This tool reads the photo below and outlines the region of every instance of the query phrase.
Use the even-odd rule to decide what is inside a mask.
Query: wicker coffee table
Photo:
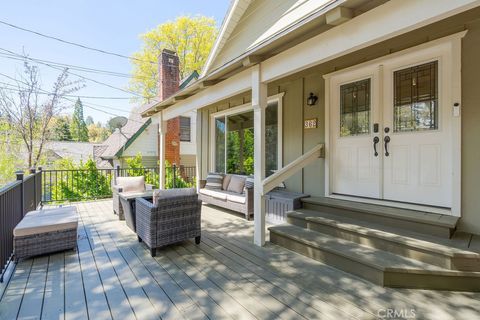
[[[151,199],[153,196],[153,190],[149,190],[142,192],[124,192],[119,194],[120,203],[123,209],[126,223],[129,228],[135,232],[136,232],[136,220],[135,203],[135,199],[138,198]]]

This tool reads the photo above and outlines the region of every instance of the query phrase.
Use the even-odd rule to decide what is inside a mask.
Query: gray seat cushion
[[[227,194],[225,191],[221,190],[203,189],[202,188],[199,192],[202,194],[218,199],[222,200],[226,200],[227,198]]]
[[[121,187],[122,188],[122,192],[141,192],[145,190],[145,180],[143,176],[139,176],[137,177],[117,177],[116,180],[117,185]]]
[[[179,188],[177,189],[172,189],[154,190],[153,195],[153,201],[151,201],[155,204],[161,199],[166,199],[174,197],[185,196],[195,195],[197,193],[196,192],[195,188]]]

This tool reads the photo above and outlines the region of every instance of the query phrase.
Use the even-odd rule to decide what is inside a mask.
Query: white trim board
[[[209,125],[209,140],[208,152],[210,160],[208,166],[208,171],[212,172],[215,171],[215,151],[213,146],[215,145],[215,127],[214,122],[215,118],[237,114],[249,111],[253,111],[253,107],[251,103],[248,103],[220,111],[210,114]],[[280,92],[280,93],[267,97],[267,103],[277,102],[278,112],[278,156],[277,160],[278,168],[283,168],[283,97],[285,94],[285,92]]]

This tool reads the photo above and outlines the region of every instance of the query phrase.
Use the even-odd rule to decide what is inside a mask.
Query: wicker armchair
[[[194,237],[196,242],[199,245],[201,237],[201,206],[202,202],[198,200],[198,196],[194,190],[188,189],[174,190],[161,190],[166,192],[155,204],[146,199],[140,198],[136,198],[136,230],[139,242],[144,242],[150,249],[153,258],[156,254],[156,248],[183,241]]]

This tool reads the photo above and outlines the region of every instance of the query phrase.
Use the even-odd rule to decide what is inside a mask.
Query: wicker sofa
[[[145,180],[143,176],[138,176],[134,177],[116,177],[115,182],[112,186],[112,194],[113,208],[114,214],[118,215],[119,220],[125,220],[124,213],[120,200],[119,193],[126,192],[141,192],[152,189],[152,185],[145,184]]]
[[[156,248],[193,238],[199,245],[201,238],[201,203],[194,188],[188,189],[175,189],[155,191],[153,201],[142,198],[136,198],[136,231],[140,242],[144,242],[150,249],[153,258],[156,254]]]
[[[206,203],[224,208],[244,214],[247,220],[250,220],[251,216],[253,216],[253,180],[251,177],[242,175],[234,175],[213,173],[214,175],[222,177],[221,186],[218,185],[218,180],[213,188],[209,186],[208,176],[206,180],[201,180],[200,182],[199,199]],[[232,178],[236,177],[243,181],[243,186],[234,190],[231,188]],[[247,182],[251,179],[251,183]],[[209,176],[213,174],[210,172]]]

